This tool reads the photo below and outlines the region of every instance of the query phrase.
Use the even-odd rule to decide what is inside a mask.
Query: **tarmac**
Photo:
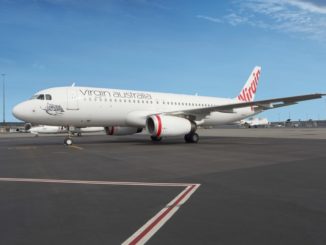
[[[201,137],[198,144],[186,144],[181,137],[165,139],[161,142],[152,143],[146,135],[126,136],[86,135],[74,138],[75,145],[68,147],[63,146],[63,136],[46,136],[34,137],[28,134],[0,134],[0,244],[149,244],[297,244],[326,244],[326,129],[273,128],[269,129],[226,129],[198,130]]]

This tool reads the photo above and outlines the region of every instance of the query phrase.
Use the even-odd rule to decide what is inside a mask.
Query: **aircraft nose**
[[[24,121],[25,113],[26,109],[25,111],[24,106],[25,108],[24,103],[21,103],[17,105],[13,108],[12,112],[13,114],[16,118]]]

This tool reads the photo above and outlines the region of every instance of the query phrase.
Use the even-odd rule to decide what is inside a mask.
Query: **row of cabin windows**
[[[92,99],[90,96],[87,100],[87,98],[84,98],[84,101],[89,101],[102,102],[118,102],[123,103],[121,102],[128,103],[132,103],[137,104],[135,103],[142,104],[153,104],[153,101],[144,100],[140,100],[114,99],[109,98],[111,99],[104,98],[106,99],[98,98]],[[204,107],[215,106],[214,104],[206,104],[196,103],[178,102],[167,102],[163,101],[162,104],[164,105],[168,105],[191,106],[200,106]],[[156,101],[156,104],[159,104],[159,101]]]

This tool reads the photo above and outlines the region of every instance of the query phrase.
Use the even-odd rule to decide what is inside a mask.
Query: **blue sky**
[[[326,1],[280,0],[189,1],[181,0],[35,0],[0,0],[0,73],[6,73],[7,95],[6,117],[8,122],[15,120],[11,114],[12,106],[26,99],[39,90],[50,87],[71,85],[74,81],[77,85],[157,91],[227,97],[237,96],[252,69],[256,65],[262,65],[262,74],[256,100],[318,92],[326,92]],[[326,100],[322,99],[280,109],[271,110],[262,114],[271,120],[286,119],[290,114],[293,119],[321,118],[326,120]]]

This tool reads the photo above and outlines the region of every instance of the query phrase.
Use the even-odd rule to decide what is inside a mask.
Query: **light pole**
[[[5,78],[6,74],[1,74],[3,78],[3,127],[5,124]]]

